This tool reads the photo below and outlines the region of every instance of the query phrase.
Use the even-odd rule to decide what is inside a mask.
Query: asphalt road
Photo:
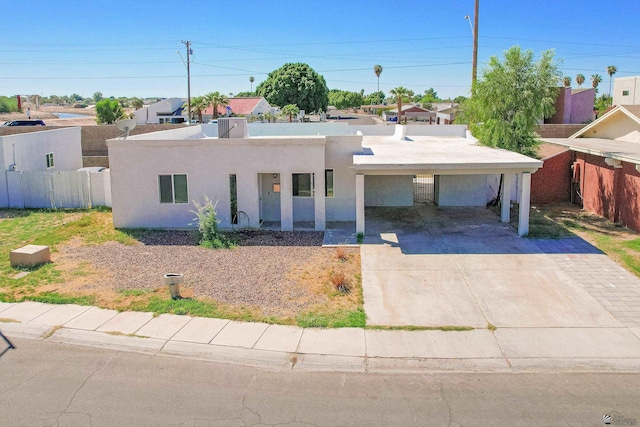
[[[0,426],[165,426],[336,426],[340,425],[393,426],[446,425],[458,426],[543,425],[603,425],[603,415],[611,413],[617,422],[640,420],[640,374],[534,374],[361,374],[294,372],[270,372],[252,368],[168,357],[119,352],[30,340],[14,340],[17,347],[0,357]]]

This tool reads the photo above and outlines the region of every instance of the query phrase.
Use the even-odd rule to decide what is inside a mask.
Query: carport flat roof
[[[387,136],[363,136],[363,152],[354,154],[353,159],[354,169],[364,173],[376,171],[383,173],[401,172],[405,173],[427,171],[452,174],[461,173],[495,173],[506,170],[512,170],[520,172],[534,172],[542,166],[542,161],[503,149],[499,149],[478,145],[475,139],[470,139],[454,136],[412,136],[402,140]]]
[[[620,141],[610,139],[598,138],[543,138],[543,141],[554,144],[566,147],[574,151],[581,152],[598,156],[611,158],[638,164],[640,164],[640,144],[634,142]]]

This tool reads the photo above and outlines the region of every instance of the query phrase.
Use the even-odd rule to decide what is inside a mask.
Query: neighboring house
[[[459,109],[459,104],[454,102],[435,102],[430,104],[429,110],[436,113],[435,124],[453,124]]]
[[[436,113],[436,124],[453,124],[455,120],[456,116],[458,112],[458,106],[452,106],[448,108],[444,108],[440,110],[434,110]]]
[[[25,200],[32,200],[36,197],[36,193],[44,193],[45,199],[49,200],[49,193],[55,189],[50,188],[38,189],[43,183],[43,176],[48,172],[53,172],[59,175],[71,171],[76,171],[83,167],[81,141],[81,127],[70,127],[49,130],[4,136],[0,136],[0,163],[4,169],[0,176],[0,207],[25,207]]]
[[[187,98],[167,98],[133,112],[133,117],[136,121],[137,124],[175,124],[187,122],[188,118],[186,109],[182,106],[187,102]]]
[[[630,76],[628,77],[617,77],[614,79],[613,86],[612,100],[614,106],[623,105],[640,105],[640,76]]]
[[[595,88],[574,89],[563,87],[559,87],[555,107],[556,111],[554,115],[544,120],[544,124],[578,124],[590,122],[594,119],[594,110]]]
[[[541,162],[513,152],[476,145],[477,140],[469,135],[465,126],[350,126],[340,123],[280,124],[246,123],[237,119],[220,119],[217,125],[202,125],[129,137],[125,140],[113,139],[107,141],[113,193],[113,220],[116,227],[184,228],[195,227],[192,200],[203,201],[205,196],[216,202],[221,228],[232,228],[238,217],[243,218],[241,226],[257,228],[267,226],[286,231],[297,229],[325,230],[328,221],[355,221],[355,232],[365,232],[365,206],[413,206],[414,175],[433,174],[435,202],[442,206],[486,206],[490,181],[494,183],[495,175],[503,175],[505,188],[511,189],[514,175],[518,176],[521,203],[519,234],[528,234],[530,175],[541,166]],[[217,138],[220,126],[236,130],[227,138]],[[509,222],[509,203],[505,203],[500,217]],[[235,128],[225,120],[233,120],[239,127]]]
[[[544,141],[564,150],[549,159],[545,159],[543,168],[532,176],[532,202],[550,202],[571,201],[590,211],[640,232],[640,106],[617,106],[569,138],[543,138]],[[557,195],[548,198],[550,189],[556,189]]]
[[[266,99],[262,97],[240,97],[236,98],[229,98],[229,104],[226,106],[218,106],[218,116],[221,117],[227,115],[227,111],[235,116],[256,117],[273,111]],[[213,115],[213,107],[211,104],[203,113],[203,120],[210,119]],[[226,110],[228,106],[230,110]]]
[[[436,113],[432,111],[423,108],[419,106],[409,105],[402,105],[402,117],[404,121],[405,117],[407,121],[425,121],[431,123],[436,123]],[[397,121],[398,113],[398,108],[396,107],[395,109],[383,111],[382,116],[383,121]]]

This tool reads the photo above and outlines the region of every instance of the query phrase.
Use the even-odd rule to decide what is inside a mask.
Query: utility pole
[[[188,99],[187,103],[188,107],[188,117],[187,124],[190,125],[191,123],[191,107],[190,84],[190,56],[192,52],[190,48],[191,42],[182,40],[184,41],[180,41],[186,46],[186,56],[187,58],[186,63],[187,69],[188,95]]]
[[[472,74],[472,95],[474,89],[477,78],[477,66],[478,44],[478,34],[479,12],[479,0],[475,0],[474,22],[473,35],[473,51]]]

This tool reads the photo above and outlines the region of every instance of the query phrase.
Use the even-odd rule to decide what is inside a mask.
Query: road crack
[[[80,412],[68,412],[68,410],[72,404],[78,394],[85,386],[90,379],[95,375],[104,369],[113,359],[117,357],[117,354],[114,354],[100,366],[93,370],[82,383],[74,392],[69,401],[67,405],[58,415],[54,424],[53,425],[54,427],[59,425],[60,419],[63,415],[67,414],[86,414]],[[89,413],[85,415],[89,415],[90,423],[92,418]]]

